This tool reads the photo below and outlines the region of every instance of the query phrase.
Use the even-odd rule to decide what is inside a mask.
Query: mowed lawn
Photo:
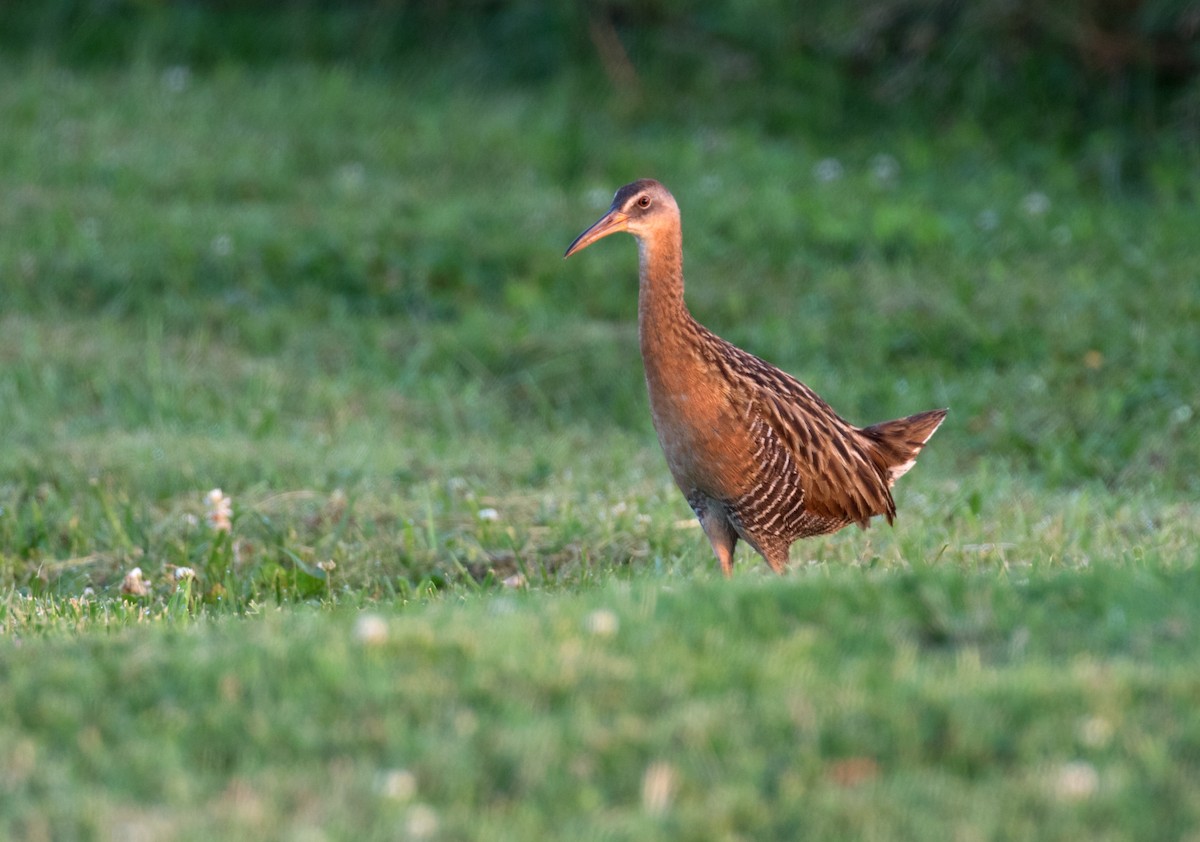
[[[306,66],[73,70],[30,60],[0,74],[0,586],[0,835],[16,839],[1191,839],[1200,829],[1199,625],[1200,287],[1196,245],[1197,169],[1164,143],[1118,184],[1098,176],[1093,159],[1046,146],[999,146],[973,123],[883,127],[868,137],[724,120],[717,105],[657,118],[652,102],[631,109],[568,78],[485,93],[432,77]],[[561,253],[625,182],[645,175],[667,183],[683,207],[689,302],[702,323],[807,381],[852,421],[864,423],[947,405],[950,417],[897,491],[899,520],[796,545],[790,575],[777,579],[744,546],[728,583],[668,477],[649,424],[636,345],[634,245],[616,238],[563,263]],[[230,503],[229,530],[208,495],[219,487]]]

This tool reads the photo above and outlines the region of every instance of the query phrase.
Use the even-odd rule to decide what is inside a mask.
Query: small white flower
[[[180,567],[176,567],[174,571],[174,576],[176,580],[181,582],[185,580],[195,579],[195,572],[193,568],[185,566]]]
[[[233,513],[231,498],[227,496],[218,488],[214,488],[206,496],[207,511],[206,518],[211,528],[217,531],[229,532],[231,528],[231,520]]]
[[[1050,210],[1051,204],[1049,197],[1046,194],[1039,191],[1033,191],[1026,195],[1021,201],[1021,207],[1024,212],[1031,216],[1041,216],[1045,214]]]
[[[416,794],[417,786],[416,776],[410,771],[406,769],[390,769],[381,773],[378,779],[377,788],[381,795],[390,799],[398,801],[409,801]]]
[[[527,584],[527,580],[524,574],[518,572],[508,576],[502,580],[501,584],[506,588],[515,589],[524,588]]]
[[[419,840],[429,838],[435,835],[439,826],[439,820],[436,811],[431,807],[425,804],[415,804],[408,811],[405,822],[406,835],[410,838]]]
[[[162,75],[162,83],[165,88],[172,93],[181,93],[188,87],[190,80],[190,70],[187,66],[178,65],[167,68]]]
[[[365,646],[377,646],[386,642],[389,635],[388,624],[384,618],[375,614],[365,614],[358,618],[355,624],[353,634],[355,639]]]
[[[499,512],[494,508],[487,507],[478,511],[477,515],[480,520],[487,521],[498,521],[500,518]]]
[[[873,177],[881,184],[888,184],[894,181],[899,174],[899,162],[889,154],[884,153],[875,155],[871,160],[870,166]]]
[[[813,167],[813,175],[816,180],[821,183],[829,183],[840,179],[844,175],[844,170],[843,166],[839,160],[833,157],[829,157],[821,160]]]
[[[125,574],[120,589],[120,593],[139,597],[148,595],[151,591],[148,583],[145,579],[142,571],[140,567],[134,567]]]
[[[1194,412],[1192,407],[1188,404],[1182,404],[1173,409],[1170,415],[1170,420],[1172,424],[1178,426],[1186,423],[1192,419]]]
[[[233,247],[233,242],[231,236],[223,233],[218,235],[212,240],[211,249],[214,254],[219,257],[227,257],[232,253]]]
[[[1056,770],[1052,783],[1052,787],[1055,795],[1062,801],[1081,801],[1091,797],[1099,787],[1099,774],[1093,765],[1085,761],[1078,760],[1065,763]]]
[[[619,629],[619,619],[615,613],[607,609],[598,609],[591,612],[585,617],[584,626],[589,633],[599,637],[613,637]]]

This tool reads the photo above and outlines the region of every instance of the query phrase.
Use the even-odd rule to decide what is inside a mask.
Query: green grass
[[[610,100],[572,73],[522,89],[448,84],[435,73],[378,74],[309,66],[71,70],[31,60],[0,72],[0,231],[0,588],[2,834],[15,838],[396,838],[517,838],[1183,838],[1199,819],[1193,638],[1197,623],[1200,295],[1195,256],[1196,171],[1162,151],[1136,184],[1112,183],[1061,149],[996,146],[984,127],[885,125],[869,137],[826,135],[773,120],[724,122],[727,103]],[[563,263],[561,252],[625,181],[650,174],[666,182],[683,206],[690,303],[704,324],[802,377],[857,423],[948,405],[951,416],[898,490],[898,523],[797,544],[790,577],[777,581],[743,548],[734,582],[721,582],[706,542],[668,478],[650,428],[636,347],[634,246],[614,240]],[[206,524],[205,494],[219,486],[234,503],[229,534]],[[353,631],[364,611],[383,617],[387,641],[364,646]],[[144,597],[119,593],[133,566],[151,585]]]
[[[117,607],[103,621],[93,609],[63,602],[41,604],[46,631],[0,653],[8,687],[0,711],[9,834],[27,838],[288,838],[308,834],[331,839],[449,838],[715,839],[1142,838],[1184,838],[1200,818],[1194,782],[1200,761],[1193,641],[1200,577],[1123,566],[988,577],[944,565],[905,572],[813,568],[781,580],[756,575],[728,583],[700,577],[559,595],[538,593],[454,599],[391,616],[267,609],[244,619],[189,620],[181,613],[148,623]],[[9,616],[33,612],[17,603]]]

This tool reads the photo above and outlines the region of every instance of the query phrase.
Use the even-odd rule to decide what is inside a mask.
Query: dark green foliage
[[[1195,153],[1200,140],[1200,23],[1194,5],[1180,0],[1074,0],[1068,3],[997,0],[874,0],[864,3],[681,3],[665,0],[553,3],[520,0],[431,3],[418,0],[330,3],[310,1],[205,3],[194,0],[48,0],[6,4],[0,12],[0,45],[9,52],[45,52],[79,66],[117,65],[137,60],[206,68],[234,63],[335,62],[360,68],[408,73],[435,65],[476,85],[544,83],[549,78],[580,74],[588,87],[612,83],[629,95],[651,89],[656,110],[667,102],[684,115],[698,103],[721,96],[728,119],[753,119],[773,134],[788,134],[795,121],[827,130],[874,125],[882,117],[933,126],[968,113],[1011,143],[1031,136],[1084,150],[1101,176],[1144,178],[1144,145],[1157,128],[1167,127]],[[1099,125],[1112,129],[1109,141],[1092,148],[1088,134]]]

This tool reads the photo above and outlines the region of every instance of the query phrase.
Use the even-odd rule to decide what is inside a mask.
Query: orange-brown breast
[[[684,494],[691,498],[696,491],[719,500],[733,499],[745,491],[750,472],[750,444],[747,437],[746,405],[717,367],[703,357],[694,337],[673,329],[669,334],[642,335],[642,348],[652,419],[673,478]]]

